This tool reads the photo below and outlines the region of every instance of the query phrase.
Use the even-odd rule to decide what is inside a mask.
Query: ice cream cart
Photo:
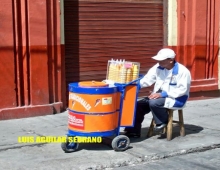
[[[68,139],[71,137],[99,137],[104,138],[109,137],[113,137],[111,144],[112,148],[116,151],[124,151],[129,147],[130,141],[128,137],[124,135],[120,135],[120,127],[131,127],[134,125],[136,108],[136,103],[139,90],[139,82],[140,78],[139,75],[140,64],[136,62],[119,61],[111,60],[109,62],[108,60],[106,79],[104,82],[91,81],[85,81],[74,83],[69,83],[69,92],[68,115],[68,126],[67,141],[61,144],[61,148],[66,152],[72,152],[77,150],[80,143],[71,141]]]

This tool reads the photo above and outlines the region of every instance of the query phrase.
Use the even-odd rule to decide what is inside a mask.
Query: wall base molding
[[[0,120],[16,119],[23,118],[39,116],[48,115],[59,113],[63,111],[63,103],[61,102],[57,102],[55,103],[43,105],[26,106],[13,108],[5,108],[0,110]]]

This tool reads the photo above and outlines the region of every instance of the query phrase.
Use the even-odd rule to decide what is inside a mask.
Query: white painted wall
[[[168,46],[177,46],[177,23],[178,25],[177,20],[177,0],[168,0]]]

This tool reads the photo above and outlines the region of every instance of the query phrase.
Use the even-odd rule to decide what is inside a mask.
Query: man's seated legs
[[[167,125],[168,119],[168,115],[167,110],[168,109],[164,108],[165,98],[161,98],[155,99],[144,98],[144,99],[137,102],[136,116],[135,119],[134,127],[126,127],[125,129],[126,133],[124,134],[130,137],[140,137],[141,131],[141,125],[144,119],[145,114],[149,113],[151,111],[153,115],[154,120],[156,125],[156,129],[160,129]]]
[[[153,99],[149,100],[149,106],[151,110],[156,126],[155,129],[161,129],[166,126],[166,125],[168,121],[168,115],[167,108],[164,108],[165,98],[159,98],[157,99]]]
[[[125,129],[126,133],[125,135],[132,137],[140,137],[141,131],[141,125],[144,119],[145,114],[149,113],[151,111],[149,107],[148,98],[144,98],[137,102],[137,104],[136,113],[134,127],[126,127]]]

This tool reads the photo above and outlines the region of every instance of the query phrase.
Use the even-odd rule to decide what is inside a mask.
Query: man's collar
[[[174,64],[172,73],[173,75],[177,75],[178,73],[179,68],[178,70],[179,67],[178,66],[178,61],[177,63],[174,59]],[[164,70],[164,68],[160,66],[158,66],[158,69],[163,70]]]
[[[178,73],[179,68],[178,70],[179,67],[178,66],[178,62],[174,61],[174,65],[172,73],[173,75],[177,75]]]

